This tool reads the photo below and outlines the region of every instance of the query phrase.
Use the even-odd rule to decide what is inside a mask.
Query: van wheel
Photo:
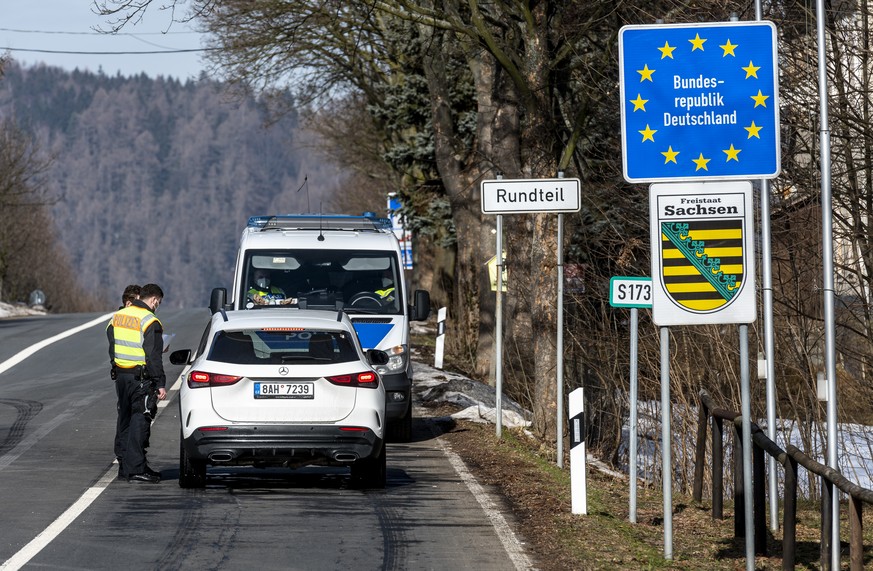
[[[205,487],[206,481],[206,462],[198,460],[191,459],[180,439],[179,485],[183,488],[201,488]]]
[[[407,443],[411,441],[412,425],[412,405],[411,400],[409,400],[406,413],[404,417],[398,420],[390,422],[386,427],[387,439],[392,442]]]
[[[386,444],[383,442],[378,456],[374,458],[368,458],[355,462],[351,467],[351,476],[354,483],[358,486],[365,489],[384,489],[386,485],[387,475],[387,463]]]

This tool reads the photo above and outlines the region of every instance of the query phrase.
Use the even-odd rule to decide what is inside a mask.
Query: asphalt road
[[[101,316],[78,314],[0,320],[0,569],[256,569],[261,570],[380,569],[501,570],[525,568],[530,564],[518,547],[501,514],[487,510],[489,502],[438,440],[434,424],[416,419],[412,443],[388,446],[388,484],[384,491],[364,491],[351,488],[347,469],[309,468],[299,470],[211,469],[205,490],[182,490],[178,484],[179,418],[175,391],[153,425],[149,458],[152,467],[161,471],[163,480],[159,485],[115,481],[112,445],[115,423],[115,393],[108,372],[107,345],[103,322],[53,342],[28,355],[20,352]],[[158,311],[166,332],[175,333],[171,349],[194,347],[208,319],[208,310]],[[169,387],[182,370],[165,359]]]

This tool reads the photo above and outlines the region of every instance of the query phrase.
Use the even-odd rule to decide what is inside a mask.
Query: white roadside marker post
[[[447,308],[443,307],[438,310],[437,334],[435,347],[434,368],[442,369],[443,365],[444,352],[445,334],[446,329],[445,324]]]
[[[570,434],[571,444],[570,453],[572,514],[587,515],[586,455],[584,409],[584,390],[580,386],[569,394]]]

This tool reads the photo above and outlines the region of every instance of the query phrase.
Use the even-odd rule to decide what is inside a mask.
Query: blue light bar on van
[[[264,230],[271,229],[295,230],[299,229],[346,230],[392,230],[391,220],[387,218],[378,218],[370,212],[363,216],[339,215],[297,214],[252,216],[248,220],[247,227]]]

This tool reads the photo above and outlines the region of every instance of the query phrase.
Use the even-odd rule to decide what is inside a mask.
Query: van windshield
[[[340,307],[349,313],[378,314],[402,314],[403,302],[398,260],[393,253],[382,251],[318,250],[251,250],[246,253],[241,289],[245,296],[243,306],[247,309],[275,306],[287,306],[314,309],[334,309]]]

